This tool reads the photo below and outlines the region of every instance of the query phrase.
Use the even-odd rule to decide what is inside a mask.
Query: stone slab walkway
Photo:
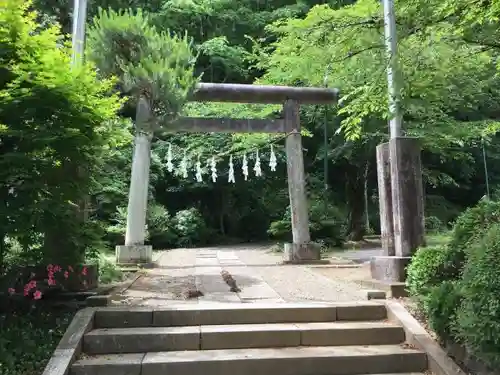
[[[245,303],[268,302],[301,302],[308,301],[329,302],[366,300],[366,290],[348,278],[341,277],[349,270],[343,269],[338,273],[340,278],[335,278],[335,269],[331,269],[327,278],[324,272],[324,267],[301,265],[281,265],[281,254],[270,252],[268,246],[249,245],[245,246],[235,246],[213,247],[190,249],[177,249],[160,252],[156,268],[147,270],[120,296],[112,303],[119,304],[150,306],[161,306],[180,302],[189,303]],[[223,270],[231,275],[240,291],[236,292],[230,291],[230,287],[220,275]]]

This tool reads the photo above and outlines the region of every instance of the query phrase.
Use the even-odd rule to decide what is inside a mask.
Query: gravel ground
[[[370,280],[371,278],[370,268],[369,264],[365,264],[355,268],[345,268],[317,267],[311,267],[312,271],[335,281],[349,282],[353,282],[365,280]]]
[[[241,260],[257,274],[286,301],[343,301],[366,300],[366,291],[359,286],[352,282],[326,277],[320,273],[317,273],[313,267],[305,265],[279,265],[282,259],[281,254],[273,253],[266,251],[262,248],[241,248],[234,251]],[[340,273],[352,272],[352,269],[332,269],[328,272],[340,271]]]
[[[232,302],[259,302],[284,301],[288,302],[313,301],[343,301],[366,300],[366,291],[353,281],[362,273],[367,271],[360,268],[330,268],[322,266],[294,265],[281,265],[282,258],[281,254],[270,252],[268,246],[247,245],[245,246],[226,246],[207,248],[167,250],[159,253],[158,267],[147,271],[144,276],[138,279],[116,302],[121,304],[157,306],[184,301],[190,303],[209,301]],[[241,289],[240,293],[231,293],[219,273],[215,269],[229,271]],[[204,295],[197,298],[186,298],[186,290],[203,290]]]
[[[188,298],[189,292],[196,290],[195,270],[196,254],[196,249],[177,249],[169,251],[156,252],[155,257],[159,267],[147,270],[144,275],[135,281],[121,296],[117,296],[113,304],[128,305],[155,306],[160,306],[181,301],[190,302],[197,302],[197,299],[192,300]]]

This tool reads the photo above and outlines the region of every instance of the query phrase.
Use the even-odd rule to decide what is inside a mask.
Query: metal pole
[[[325,106],[324,132],[324,187],[325,191],[328,190],[328,138],[328,125],[327,110]]]
[[[402,120],[401,107],[401,92],[397,53],[397,41],[395,17],[394,6],[394,0],[383,0],[385,34],[386,51],[387,53],[387,76],[388,88],[389,106],[390,120],[389,124],[390,132],[390,138],[401,137],[401,124]]]
[[[72,27],[73,25],[72,34],[72,58],[71,65],[76,66],[82,63],[84,58],[85,38],[85,28],[87,12],[87,0],[74,0]]]
[[[486,190],[486,195],[489,200],[490,198],[489,178],[487,163],[486,151],[484,139],[483,137],[482,142],[482,146],[483,162],[485,178]]]
[[[324,180],[324,185],[325,193],[328,189],[328,143],[329,145],[328,138],[328,108],[325,104],[324,125]],[[328,64],[324,77],[324,87],[328,89],[328,76],[331,65]],[[327,199],[326,196],[325,194],[325,199]]]

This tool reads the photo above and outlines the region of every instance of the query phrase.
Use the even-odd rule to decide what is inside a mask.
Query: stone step
[[[70,375],[215,375],[273,375],[278,373],[282,375],[345,375],[424,372],[427,368],[427,359],[425,353],[400,345],[384,345],[382,346],[355,346],[248,349],[185,351],[106,355],[94,356],[81,359],[72,365]]]
[[[97,329],[85,334],[83,349],[86,354],[99,354],[197,350],[226,349],[283,347],[300,346],[334,346],[357,345],[380,345],[397,344],[405,341],[405,334],[402,327],[388,322],[376,321],[372,322],[346,322],[312,323],[251,324],[235,325],[213,325],[174,327],[156,327],[109,329]]]
[[[144,308],[130,308],[110,307],[96,310],[94,328],[113,328],[163,326],[185,326],[235,324],[295,323],[302,322],[360,321],[369,320],[381,320],[387,317],[386,307],[382,301],[361,301],[356,303],[275,303],[267,304],[263,303],[245,304],[187,304],[158,309]]]

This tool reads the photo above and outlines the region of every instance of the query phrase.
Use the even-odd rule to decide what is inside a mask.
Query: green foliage
[[[56,25],[40,31],[35,21],[36,13],[28,12],[31,2],[20,0],[5,0],[0,3],[0,120],[1,153],[0,166],[0,228],[0,269],[3,257],[8,250],[7,237],[17,241],[26,253],[34,251],[42,254],[36,261],[58,261],[79,262],[83,260],[86,250],[99,244],[94,243],[99,236],[93,221],[84,221],[84,201],[93,183],[93,178],[98,172],[100,159],[107,149],[121,143],[122,129],[113,121],[121,103],[117,96],[110,94],[114,81],[105,79],[98,79],[93,65],[88,64],[70,69],[70,49],[61,44],[61,35]]]
[[[149,241],[155,249],[163,249],[176,246],[178,238],[175,227],[175,222],[165,207],[157,204],[150,206],[148,210],[147,223],[149,237]]]
[[[131,10],[116,12],[112,10],[105,11],[101,10],[88,34],[89,58],[96,63],[101,75],[108,77],[113,75],[120,78],[120,89],[123,93],[130,94],[135,98],[142,96],[148,99],[149,103],[160,123],[172,121],[178,116],[187,100],[194,90],[199,78],[194,75],[194,66],[197,58],[193,53],[192,44],[186,33],[182,38],[168,31],[158,31],[150,22],[150,18],[139,9],[135,13]]]
[[[485,230],[489,229],[491,225],[500,222],[500,201],[493,201],[485,199],[480,201],[476,206],[469,208],[462,214],[458,218],[454,225],[452,232],[452,238],[450,242],[450,246],[464,251],[468,249],[471,245],[473,243],[484,234]]]
[[[407,269],[407,276],[406,283],[408,292],[411,296],[416,298],[420,309],[424,313],[428,311],[428,301],[431,293],[431,289],[444,281],[443,271],[447,257],[447,246],[435,246],[435,247],[419,248],[413,256],[410,264]]]
[[[445,341],[451,339],[455,339],[454,329],[456,320],[456,312],[461,303],[460,282],[447,280],[430,288],[427,299],[426,314],[430,327],[438,336],[440,340]]]
[[[500,365],[500,355],[498,349],[500,345],[500,280],[498,276],[498,271],[500,267],[500,223],[494,223],[475,244],[471,246],[468,259],[464,270],[462,284],[463,302],[457,314],[456,325],[458,337],[462,340],[473,355],[495,368]]]
[[[267,28],[278,35],[277,41],[270,46],[260,49],[257,66],[267,70],[262,83],[293,84],[323,86],[326,76],[328,85],[340,88],[343,94],[342,105],[337,111],[342,117],[342,127],[348,139],[357,139],[365,132],[368,124],[376,120],[379,126],[386,126],[385,120],[388,115],[385,69],[386,57],[384,52],[382,11],[379,0],[360,0],[351,5],[336,9],[326,5],[314,6],[304,18],[287,19]],[[400,40],[399,60],[404,80],[402,96],[405,116],[405,127],[409,134],[427,135],[422,141],[437,144],[444,142],[458,144],[463,138],[478,136],[481,130],[488,128],[496,115],[494,111],[485,110],[485,101],[498,108],[495,103],[497,90],[490,91],[496,84],[497,78],[492,78],[494,67],[489,54],[454,39],[439,34],[422,36],[410,35]],[[466,133],[460,123],[466,121],[469,125]],[[458,112],[471,114],[466,117]]]
[[[438,217],[434,216],[426,216],[425,219],[425,228],[427,232],[439,232],[446,228],[444,224]]]
[[[447,226],[452,224],[461,213],[462,210],[460,206],[451,202],[441,195],[429,194],[428,192],[425,197],[425,210],[426,228],[430,230],[445,230]],[[453,186],[457,184],[456,178],[444,171],[440,171],[437,177],[434,173],[429,171],[426,173],[427,183],[436,186]],[[463,175],[468,177],[468,167],[464,165],[458,167],[463,171]],[[447,175],[451,180],[440,180],[439,178]],[[434,218],[437,218],[441,223],[441,227],[436,228],[437,222]],[[429,217],[433,217],[433,219],[426,220]],[[427,221],[434,221],[432,223]]]
[[[445,246],[419,249],[413,257],[408,270],[407,284],[410,295],[417,299],[419,308],[428,320],[430,326],[442,341],[461,341],[472,355],[493,367],[500,365],[500,355],[498,354],[500,329],[500,282],[498,282],[498,269],[500,265],[500,240],[499,203],[494,201],[482,200],[476,206],[467,210],[457,219],[450,242]]]
[[[116,264],[105,257],[101,255],[99,258],[99,284],[108,284],[112,282],[118,281],[122,281],[124,279],[124,275],[122,271],[116,267]]]
[[[311,201],[310,212],[310,230],[312,241],[321,241],[329,246],[339,247],[342,246],[345,240],[345,225],[346,221],[339,209],[331,205],[325,204],[326,202],[317,197]]]
[[[203,244],[207,239],[208,233],[206,224],[202,216],[197,209],[191,208],[186,210],[182,210],[176,213],[175,218],[175,228],[178,235],[178,246],[192,246],[196,244]]]
[[[110,243],[113,245],[116,245],[124,242],[126,230],[126,223],[127,213],[126,208],[122,207],[117,207],[116,212],[113,216],[111,222],[113,223],[106,228],[106,229]]]
[[[0,313],[0,354],[0,375],[25,375],[38,374],[44,368],[59,342],[74,315],[74,311],[68,311],[54,310],[50,311],[42,310],[38,308],[26,312],[24,311]]]
[[[447,258],[445,261],[446,266],[443,272],[447,274],[450,279],[455,279],[459,278],[469,253],[470,246],[483,236],[485,231],[492,225],[500,222],[500,202],[487,200],[481,200],[476,206],[468,209],[462,214],[458,218],[453,228],[451,240],[448,245]]]
[[[146,239],[155,249],[162,249],[200,245],[205,244],[208,239],[208,229],[203,217],[197,209],[193,208],[178,211],[173,218],[164,206],[157,204],[151,204],[148,208],[146,222]],[[114,218],[114,224],[107,227],[109,237],[111,244],[118,244],[123,243],[125,237],[127,212],[125,208],[118,208]]]
[[[342,246],[345,240],[345,221],[337,207],[326,205],[324,201],[317,199],[310,201],[309,218],[309,225],[312,241],[319,241],[328,246]],[[291,224],[291,211],[289,205],[282,219],[271,222],[268,232],[269,235],[279,240],[283,240],[292,241],[291,233],[292,229]]]

